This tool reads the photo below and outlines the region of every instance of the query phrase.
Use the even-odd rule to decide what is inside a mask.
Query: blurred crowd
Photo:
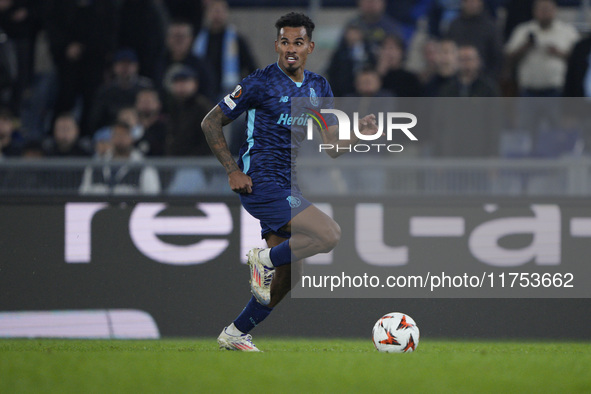
[[[0,0],[0,144],[2,157],[25,156],[126,158],[135,159],[147,156],[202,156],[211,154],[200,128],[201,120],[223,93],[234,88],[241,78],[255,70],[257,65],[245,39],[228,21],[229,9],[227,2],[220,0],[198,1],[192,0]]]
[[[581,38],[575,26],[558,18],[558,4],[552,0],[459,0],[455,1],[431,0],[403,2],[412,5],[401,9],[408,15],[399,15],[400,21],[387,12],[390,7],[396,9],[396,0],[389,3],[383,0],[358,0],[358,15],[345,26],[341,42],[328,67],[328,75],[336,95],[362,95],[371,93],[364,89],[363,76],[370,71],[375,73],[375,94],[409,97],[488,97],[511,96],[553,97],[574,95],[573,86],[581,85],[582,81],[569,74],[569,64],[581,60],[570,58],[575,46]],[[420,20],[427,24],[425,34],[419,35],[417,29]],[[503,10],[503,22],[496,16]]]
[[[224,0],[0,0],[0,153],[6,157],[90,157],[138,160],[143,157],[182,156],[194,157],[211,155],[200,128],[200,121],[218,100],[233,89],[240,80],[260,66],[253,55],[247,32],[241,32],[229,22],[232,9]],[[558,18],[559,5],[552,0],[357,0],[356,16],[343,26],[341,37],[324,70],[336,96],[373,97],[487,97],[511,96],[534,97],[591,97],[591,73],[589,67],[591,38],[584,38],[572,24]],[[236,154],[243,139],[239,123],[230,136],[231,149]]]

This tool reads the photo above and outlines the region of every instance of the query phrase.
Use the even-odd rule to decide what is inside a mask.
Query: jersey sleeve
[[[233,120],[249,109],[258,106],[260,94],[264,90],[263,79],[257,71],[242,80],[235,88],[232,93],[227,94],[218,104],[224,114],[229,118]]]
[[[324,108],[330,109],[334,109],[334,96],[330,85],[327,80],[323,78],[324,85],[323,94],[323,100]],[[331,114],[326,114],[325,119],[328,126],[338,125],[338,121],[335,115]]]
[[[528,38],[528,34],[532,31],[525,23],[516,27],[510,37],[505,47],[505,52],[510,53],[515,51],[521,46],[525,44]]]

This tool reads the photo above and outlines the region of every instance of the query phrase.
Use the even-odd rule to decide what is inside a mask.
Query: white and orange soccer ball
[[[375,324],[372,332],[373,342],[377,350],[381,352],[398,353],[413,352],[417,347],[419,343],[420,333],[419,329],[414,320],[409,316],[403,313],[395,312],[384,315]]]

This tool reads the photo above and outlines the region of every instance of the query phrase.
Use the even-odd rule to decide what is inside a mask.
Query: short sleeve
[[[528,36],[527,35],[530,31],[527,25],[521,25],[516,27],[509,39],[505,47],[505,52],[510,53],[516,50],[520,47],[525,44]]]
[[[255,72],[242,80],[235,88],[232,93],[227,94],[218,104],[224,114],[231,119],[235,119],[244,112],[251,108],[256,107],[259,102],[260,93],[264,91],[263,83],[257,72]]]
[[[323,101],[324,108],[329,109],[334,109],[334,96],[330,85],[326,79],[324,79],[324,84],[325,86],[323,90],[323,97],[324,103]],[[328,126],[337,125],[338,121],[335,115],[331,114],[326,114],[325,119]]]
[[[580,36],[577,30],[571,26],[567,24],[567,39],[566,50],[570,52],[573,48],[576,43],[580,38]]]

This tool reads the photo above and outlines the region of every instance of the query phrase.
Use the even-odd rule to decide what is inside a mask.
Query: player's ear
[[[274,44],[275,52],[278,53],[279,53],[278,44],[278,40],[275,40]]]
[[[308,53],[312,53],[314,49],[315,45],[315,44],[312,40],[309,45],[308,52]]]

